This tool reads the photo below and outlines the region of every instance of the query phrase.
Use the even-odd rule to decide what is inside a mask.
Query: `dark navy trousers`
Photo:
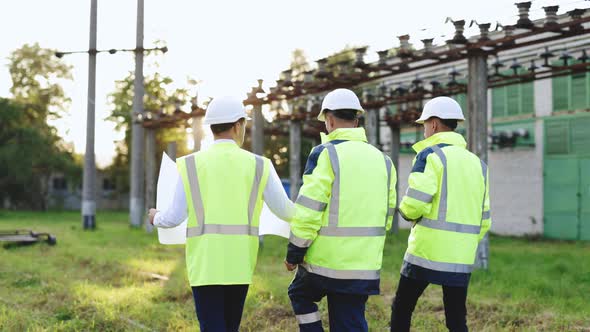
[[[334,292],[329,286],[317,278],[315,278],[302,268],[299,267],[295,277],[289,288],[288,294],[292,304],[299,326],[301,332],[308,332],[324,331],[316,302],[320,302],[323,297],[327,297],[329,318],[330,332],[345,332],[368,331],[368,326],[365,317],[365,306],[369,296],[365,294],[351,294]]]
[[[249,285],[208,285],[202,286],[192,287],[197,317],[199,321],[201,332],[238,332],[240,324],[245,301]]]
[[[419,297],[420,297],[429,284],[429,282],[410,278],[401,275],[396,294],[392,304],[391,327],[391,332],[405,332],[410,331],[411,318]],[[447,286],[443,285],[443,300],[445,312],[446,326],[450,332],[468,332],[466,317],[467,312],[466,307],[467,292],[468,287],[463,287]]]

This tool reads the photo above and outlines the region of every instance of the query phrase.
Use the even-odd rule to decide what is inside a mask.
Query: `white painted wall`
[[[542,205],[543,196],[542,161],[537,155],[538,147],[524,150],[489,151],[490,185],[490,193],[493,222],[492,231],[497,234],[519,236],[527,234],[541,234],[543,230],[542,225],[543,210]],[[408,186],[408,177],[410,173],[413,156],[405,154],[400,156],[400,161],[398,170],[399,195],[403,196]],[[409,228],[411,224],[400,218],[400,228]]]
[[[408,187],[408,179],[412,166],[412,161],[415,155],[404,154],[400,154],[399,166],[397,170],[398,174],[399,188],[398,196],[399,194],[399,199],[401,202],[401,199],[405,193]],[[400,216],[398,216],[399,224],[400,228],[406,228],[406,229],[411,227],[411,223],[407,222]]]
[[[536,149],[528,149],[524,150],[501,150],[489,152],[490,187],[491,209],[493,221],[492,232],[504,235],[513,235],[538,234],[542,233],[542,200],[543,196],[542,165],[536,155]]]
[[[553,109],[552,83],[552,79],[544,79],[542,80],[534,81],[535,103],[535,115],[538,117],[551,116]]]

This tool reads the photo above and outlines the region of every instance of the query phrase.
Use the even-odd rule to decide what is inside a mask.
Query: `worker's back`
[[[400,211],[410,220],[418,218],[417,222],[412,229],[408,242],[408,249],[405,260],[411,263],[435,270],[466,273],[471,272],[482,228],[482,221],[489,219],[489,198],[484,203],[484,193],[489,192],[487,185],[487,166],[475,155],[467,150],[465,140],[457,133],[448,132],[434,135],[418,144],[418,152],[410,177],[410,187],[400,206]]]
[[[446,157],[447,169],[447,220],[459,222],[469,225],[480,225],[482,217],[483,200],[484,192],[484,177],[481,160],[474,154],[464,148],[450,145],[441,149]]]
[[[312,196],[316,200],[327,202],[321,215],[321,229],[307,252],[305,259],[305,265],[310,272],[338,279],[379,279],[386,230],[391,226],[391,218],[386,218],[391,206],[395,206],[395,195],[390,197],[389,189],[395,188],[396,173],[390,159],[377,149],[364,140],[364,129],[346,129],[334,134],[334,139],[315,148],[309,160],[316,158],[317,164],[312,171],[314,176],[304,175],[304,190],[299,194],[305,197]],[[307,216],[298,215],[303,219]]]
[[[255,265],[258,247],[258,232],[259,218],[262,207],[262,194],[268,178],[270,164],[269,160],[240,149],[234,142],[215,143],[210,149],[180,158],[177,162],[183,181],[188,205],[187,244],[186,249],[188,274],[192,286],[211,284],[250,284]]]

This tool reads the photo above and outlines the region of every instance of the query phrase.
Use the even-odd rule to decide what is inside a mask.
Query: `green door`
[[[580,226],[580,239],[585,240],[590,240],[590,158],[580,159]]]
[[[587,130],[590,126],[590,116],[579,116],[569,117],[565,116],[545,120],[545,147],[544,170],[544,235],[549,238],[576,240],[574,239],[590,240],[590,135]]]
[[[545,159],[544,182],[545,189],[544,200],[544,232],[546,237],[558,239],[578,239],[578,207],[579,167],[577,158],[556,158],[556,159]]]

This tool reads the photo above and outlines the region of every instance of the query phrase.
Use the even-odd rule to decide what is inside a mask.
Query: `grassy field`
[[[38,231],[49,231],[57,236],[58,244],[52,248],[46,244],[0,250],[0,331],[122,331],[126,330],[171,331],[198,331],[190,289],[186,280],[183,247],[159,246],[156,235],[128,227],[126,213],[98,213],[98,231],[82,232],[78,213],[62,212],[41,213],[0,211],[0,229],[32,228]],[[474,331],[590,331],[590,243],[558,242],[492,237],[490,271],[474,273],[470,287],[468,304],[469,326]],[[286,291],[293,274],[284,271],[283,262],[286,240],[267,236],[259,260],[254,285],[250,288],[242,325],[242,331],[297,331]],[[391,300],[397,284],[398,273],[408,234],[403,231],[397,235],[389,237],[386,246],[381,296],[374,296],[369,301],[367,315],[371,331],[387,331]],[[414,316],[413,327],[415,331],[445,331],[441,288],[431,285],[419,302]],[[320,305],[323,318],[327,322],[326,303]]]

